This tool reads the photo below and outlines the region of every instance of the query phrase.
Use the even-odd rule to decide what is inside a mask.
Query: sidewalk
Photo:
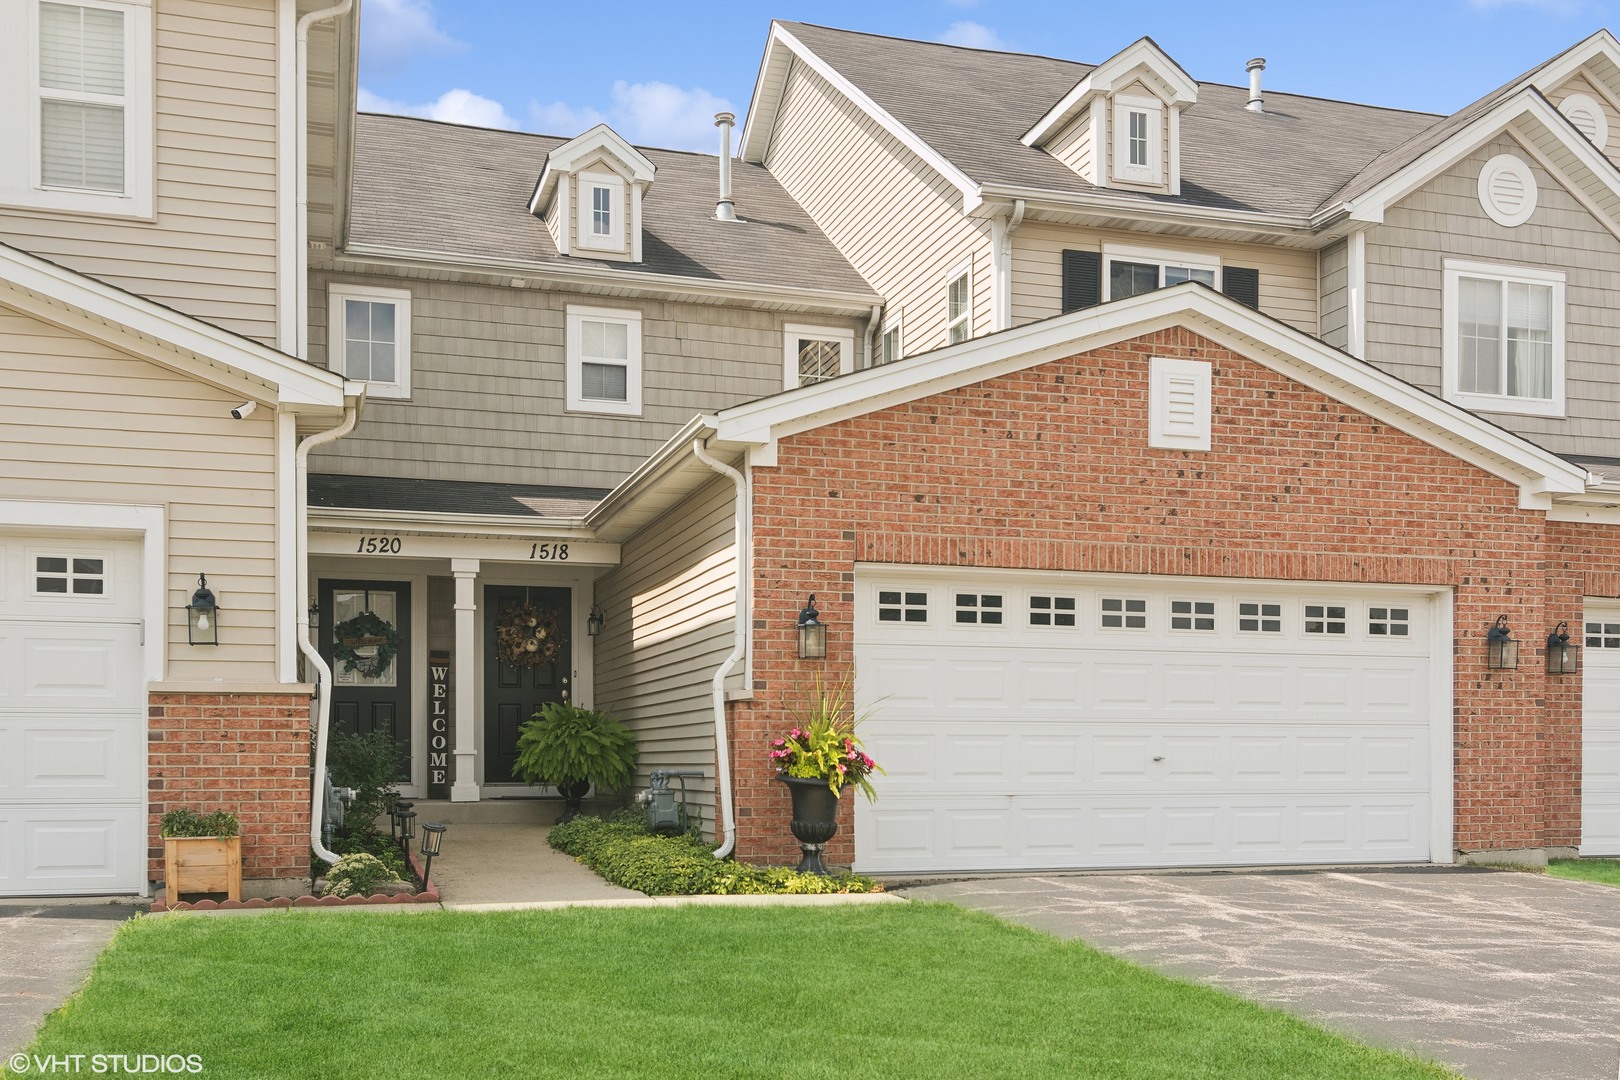
[[[145,908],[134,901],[120,902],[73,900],[16,901],[0,903],[0,1061],[29,1044],[43,1018],[83,984],[95,959],[121,924]]]
[[[431,873],[444,907],[452,909],[467,905],[642,899],[641,893],[606,883],[597,873],[548,846],[549,827],[532,824],[476,824],[453,824],[444,836],[442,856],[434,861]]]

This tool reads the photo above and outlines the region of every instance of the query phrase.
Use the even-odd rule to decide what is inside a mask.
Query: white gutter
[[[711,469],[730,478],[736,487],[735,525],[737,549],[737,591],[733,650],[712,677],[712,691],[715,722],[717,765],[716,789],[720,802],[723,841],[713,854],[718,860],[729,856],[736,846],[736,829],[729,752],[729,739],[725,705],[725,680],[745,654],[749,624],[750,560],[750,506],[747,480],[741,472],[715,459],[707,451],[705,439],[696,438],[691,445],[694,456]]]
[[[364,397],[364,390],[353,404],[346,404],[342,422],[332,429],[307,436],[298,445],[295,452],[297,567],[297,643],[300,651],[317,672],[317,722],[314,759],[311,774],[311,846],[318,857],[327,862],[336,862],[340,856],[326,849],[322,841],[322,820],[324,808],[324,776],[328,748],[331,705],[332,671],[310,638],[309,608],[310,596],[308,543],[308,457],[311,450],[342,438],[354,429]]]
[[[296,235],[294,256],[297,268],[294,302],[297,324],[293,354],[300,358],[308,357],[308,301],[309,285],[308,252],[308,51],[310,30],[315,23],[346,15],[355,0],[343,0],[336,5],[308,13],[299,19],[296,31],[296,78],[297,82],[296,135]]]

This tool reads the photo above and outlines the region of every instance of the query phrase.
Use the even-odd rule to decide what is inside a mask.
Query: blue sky
[[[637,144],[713,151],[712,114],[724,108],[744,114],[772,16],[875,33],[1099,62],[1144,34],[1152,36],[1198,80],[1244,84],[1247,58],[1266,56],[1268,89],[1449,113],[1608,23],[1613,0],[1422,0],[1285,4],[1265,0],[1161,1],[1155,4],[998,3],[993,0],[900,0],[886,3],[786,0],[774,5],[504,0],[362,0],[361,108],[571,136],[604,119]]]

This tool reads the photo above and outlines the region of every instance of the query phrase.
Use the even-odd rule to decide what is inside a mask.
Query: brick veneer
[[[1449,586],[1454,601],[1455,847],[1466,851],[1573,846],[1579,831],[1580,679],[1547,677],[1541,669],[1539,641],[1558,620],[1578,621],[1583,593],[1614,596],[1620,574],[1589,575],[1591,554],[1620,551],[1611,529],[1550,527],[1543,513],[1518,509],[1517,487],[1180,327],[784,438],[776,467],[754,470],[753,582],[755,694],[731,707],[740,857],[776,862],[793,858],[786,793],[767,765],[767,742],[788,726],[788,710],[815,671],[835,680],[850,670],[854,566],[859,562]],[[1147,448],[1148,360],[1152,355],[1213,361],[1213,449],[1198,453]],[[832,628],[827,662],[800,670],[791,619],[810,592]],[[1520,669],[1506,674],[1485,669],[1484,633],[1504,613],[1524,643]],[[844,826],[828,852],[836,862],[852,861],[852,796],[843,799]]]
[[[308,877],[310,862],[310,699],[300,694],[154,693],[149,696],[149,875],[154,881],[163,878],[163,846],[159,834],[161,816],[172,807],[233,810],[240,816],[244,878]]]

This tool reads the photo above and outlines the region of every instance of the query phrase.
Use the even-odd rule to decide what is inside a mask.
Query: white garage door
[[[1583,652],[1583,802],[1581,855],[1586,856],[1620,856],[1620,604],[1588,601]]]
[[[1449,786],[1449,771],[1430,775],[1437,756],[1449,770],[1449,723],[1430,657],[1440,606],[1431,595],[1400,588],[1365,590],[1270,583],[1234,588],[1232,582],[864,568],[857,575],[857,694],[875,712],[862,731],[871,753],[886,770],[875,806],[856,800],[856,868],[876,872],[1269,864],[1429,860],[1436,812],[1430,789]]]
[[[145,884],[145,698],[141,664],[139,544],[131,541],[102,542],[0,534],[0,896],[139,892]]]

